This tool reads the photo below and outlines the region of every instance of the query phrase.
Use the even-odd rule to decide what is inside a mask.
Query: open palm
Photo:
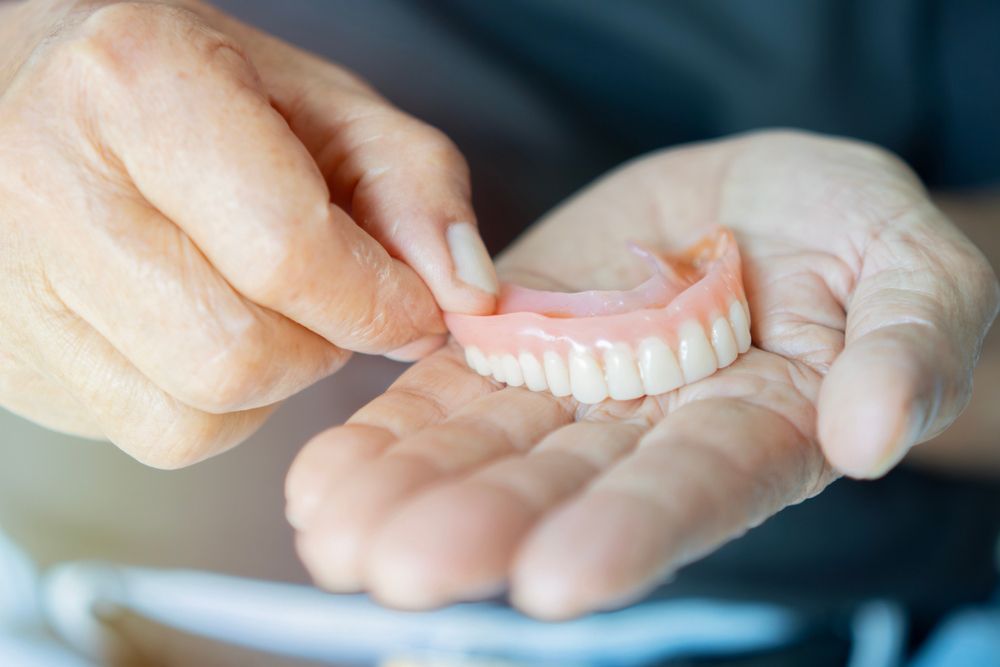
[[[503,278],[535,287],[572,290],[630,287],[643,277],[626,250],[628,240],[670,249],[719,223],[732,227],[741,247],[754,346],[728,368],[665,395],[589,406],[520,388],[506,388],[469,370],[453,344],[411,367],[390,389],[342,425],[318,436],[303,451],[288,478],[289,516],[298,529],[300,553],[319,584],[334,590],[368,589],[389,604],[417,608],[492,595],[509,586],[513,602],[535,616],[558,618],[621,604],[646,592],[679,566],[707,553],[787,506],[819,493],[841,471],[860,477],[878,476],[897,462],[909,447],[942,431],[963,408],[982,336],[996,312],[996,280],[980,253],[933,207],[908,169],[883,151],[854,143],[791,133],[764,133],[651,155],[612,173],[540,221],[500,259]]]

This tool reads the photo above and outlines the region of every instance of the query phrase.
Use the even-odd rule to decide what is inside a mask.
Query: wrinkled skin
[[[350,72],[263,34],[197,1],[115,2],[108,0],[32,0],[0,7],[0,405],[50,428],[111,441],[146,464],[170,469],[190,464],[236,445],[260,426],[278,402],[342,367],[352,350],[415,359],[446,340],[440,307],[469,313],[488,312],[494,305],[493,293],[458,279],[445,233],[457,222],[474,223],[466,164],[454,145],[439,131],[399,111]],[[483,250],[477,263],[481,286],[493,273]],[[471,226],[467,246],[477,244]]]
[[[386,603],[415,609],[490,595],[508,586],[513,602],[526,612],[549,619],[615,606],[646,593],[678,567],[705,554],[785,508],[821,492],[839,473],[876,478],[897,463],[911,446],[934,437],[953,421],[969,398],[971,373],[998,303],[997,279],[980,253],[933,205],[906,165],[878,149],[856,143],[791,133],[765,133],[654,154],[608,175],[534,226],[497,263],[504,278],[536,286],[575,290],[629,286],[641,278],[624,246],[627,240],[675,247],[717,222],[732,227],[741,246],[754,345],[736,364],[664,396],[589,406],[520,388],[506,388],[467,369],[455,344],[412,366],[390,389],[341,425],[317,436],[301,453],[288,478],[289,518],[297,528],[300,553],[318,583],[332,590],[368,589]]]

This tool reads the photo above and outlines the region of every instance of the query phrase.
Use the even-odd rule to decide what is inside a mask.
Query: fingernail
[[[443,334],[434,334],[419,339],[385,354],[387,358],[397,361],[408,362],[419,360],[441,347],[447,340],[447,335]]]
[[[459,222],[451,225],[446,232],[446,237],[458,278],[467,284],[490,294],[498,294],[498,284],[494,267],[486,248],[475,226],[466,222]]]

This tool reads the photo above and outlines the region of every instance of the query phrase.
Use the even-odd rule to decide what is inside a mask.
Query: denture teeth
[[[719,368],[725,367],[732,363],[737,358],[738,354],[737,344],[731,327],[728,321],[723,317],[718,317],[712,325],[711,336],[711,341],[717,357]]]
[[[491,355],[489,358],[489,363],[493,377],[499,382],[506,382],[506,377],[505,368],[502,357],[498,355]]]
[[[630,347],[624,343],[616,343],[604,354],[604,363],[608,392],[611,398],[618,400],[628,400],[638,398],[645,393],[644,387]]]
[[[555,396],[560,397],[567,396],[572,393],[569,372],[565,363],[560,355],[553,351],[544,352],[543,361],[546,378],[549,389]]]
[[[492,376],[498,381],[514,387],[525,385],[532,391],[549,391],[557,397],[572,395],[582,403],[595,404],[609,397],[616,400],[630,400],[646,395],[654,396],[665,393],[713,374],[717,369],[728,366],[752,345],[745,303],[733,301],[726,316],[716,317],[708,331],[696,320],[685,321],[677,331],[678,343],[676,354],[665,340],[654,336],[642,340],[634,352],[630,345],[623,342],[611,344],[599,358],[585,349],[574,348],[567,359],[557,351],[545,351],[541,360],[531,353],[485,355],[478,347],[470,346],[464,350],[467,365],[481,375]]]
[[[507,385],[516,387],[524,384],[522,369],[517,359],[511,353],[503,356],[502,360],[504,368],[505,380]]]
[[[679,344],[678,351],[678,356],[685,382],[691,383],[704,378],[715,372],[718,367],[715,354],[700,323],[696,321],[690,320],[682,324],[678,331]]]
[[[672,390],[682,385],[684,381],[680,367],[672,350],[664,341],[658,338],[651,337],[641,341],[637,351],[638,363],[645,393],[649,395],[658,395]]]
[[[598,403],[608,397],[608,390],[602,370],[596,359],[588,352],[580,350],[572,350],[569,356],[569,375],[572,392],[575,399],[582,403],[591,404]]]
[[[548,387],[545,372],[541,364],[535,356],[526,352],[522,352],[519,356],[519,360],[521,367],[526,387],[533,391],[545,391]]]
[[[749,348],[751,344],[751,338],[749,328],[749,320],[742,302],[734,301],[731,305],[729,311],[729,320],[734,332],[736,342],[740,353],[746,352]]]
[[[488,361],[485,355],[475,346],[471,346],[465,349],[466,360],[469,366],[479,374],[486,376],[491,374],[491,369]]]

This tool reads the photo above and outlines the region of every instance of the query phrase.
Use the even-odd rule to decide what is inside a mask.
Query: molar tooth
[[[718,317],[713,324],[711,334],[712,344],[718,359],[718,364],[720,368],[727,366],[733,362],[738,356],[737,344],[729,323],[724,317]]]
[[[743,353],[747,351],[751,344],[751,338],[749,330],[749,322],[743,305],[738,301],[734,301],[731,305],[729,311],[729,320],[732,326],[739,352]]]
[[[491,369],[491,373],[496,380],[500,382],[505,382],[506,375],[502,357],[498,355],[491,355],[488,359],[489,364]]]
[[[649,395],[656,395],[675,389],[684,383],[682,372],[674,354],[670,347],[662,339],[652,337],[642,340],[638,347],[638,362],[645,391]]]
[[[490,375],[491,371],[487,358],[476,346],[471,346],[465,349],[466,360],[469,366],[480,375]]]
[[[535,391],[542,391],[548,388],[544,369],[541,364],[534,355],[526,352],[521,352],[519,356],[519,360],[525,383],[528,389]]]
[[[602,370],[596,359],[589,352],[574,350],[569,354],[569,369],[570,383],[574,398],[582,403],[593,404],[598,403],[608,397],[608,391]]]
[[[517,359],[512,354],[506,354],[502,359],[504,367],[505,378],[507,385],[516,387],[524,384],[523,373]]]
[[[544,368],[548,387],[552,394],[558,397],[569,396],[572,392],[569,374],[566,364],[561,356],[557,353],[553,351],[546,351],[543,356]]]
[[[678,331],[679,345],[678,356],[686,383],[691,383],[711,375],[718,367],[714,352],[700,323],[693,320],[689,320],[681,325]]]
[[[624,343],[616,343],[604,354],[605,375],[607,379],[608,392],[611,398],[618,400],[626,400],[638,398],[645,393],[641,379],[630,347]]]

